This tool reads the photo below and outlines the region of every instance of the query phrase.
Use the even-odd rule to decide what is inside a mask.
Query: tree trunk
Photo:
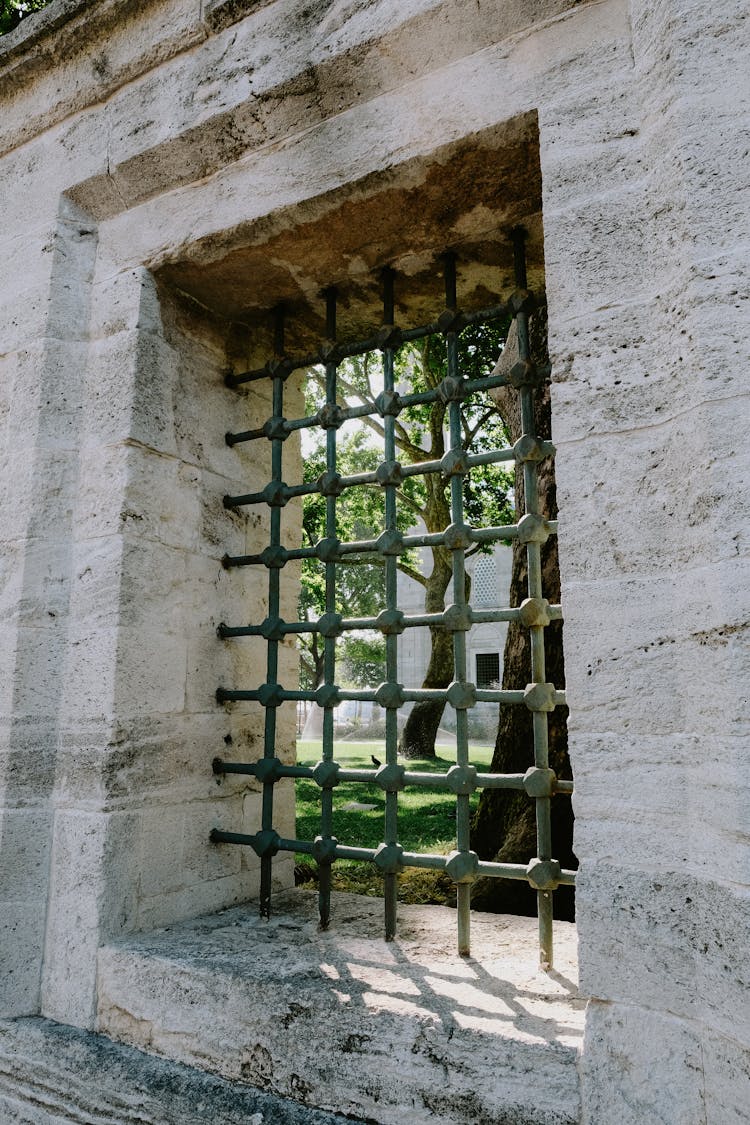
[[[415,703],[407,719],[399,745],[399,752],[404,758],[411,759],[436,758],[435,742],[445,706],[443,701],[426,701]],[[452,636],[447,630],[430,627],[431,647],[429,664],[422,683],[423,688],[445,688],[451,683],[453,676],[453,659]],[[445,594],[452,577],[450,553],[443,548],[433,548],[433,569],[427,580],[425,591],[425,613],[441,613],[445,607]]]
[[[482,859],[525,864],[536,854],[535,802],[521,791],[487,789],[482,792],[472,826],[472,847]],[[501,704],[497,737],[491,768],[494,773],[523,773],[534,761],[532,715],[524,706]],[[484,878],[475,883],[471,901],[477,909],[528,915],[536,914],[536,894],[525,881]],[[503,689],[523,688],[531,679],[528,631],[517,622],[510,622],[504,648]],[[573,851],[573,815],[569,796],[562,795],[552,799],[553,855],[567,868],[578,866]],[[567,708],[557,707],[549,716],[549,764],[559,778],[572,779],[567,744]],[[554,622],[545,629],[547,681],[564,688],[564,671],[561,622]],[[561,601],[557,537],[552,535],[542,549],[542,574],[544,595],[552,604]],[[541,510],[549,520],[557,517],[554,462],[550,459],[539,463],[539,490]],[[527,595],[526,548],[514,541],[510,604],[517,607]],[[495,396],[513,442],[521,435],[520,406],[518,393],[503,387]],[[539,364],[547,364],[546,312],[543,308],[532,319],[530,336],[533,359]],[[537,433],[543,440],[551,438],[551,424],[549,383],[545,383],[536,393],[535,410]],[[569,919],[574,917],[573,888],[561,887],[554,895],[555,917]],[[523,472],[516,470],[516,508],[520,515],[523,509]],[[511,366],[514,359],[510,342],[499,364]]]
[[[313,633],[311,636],[311,643],[308,651],[312,666],[312,690],[315,691],[323,684],[325,677],[325,651],[323,645],[319,645],[317,634]]]
[[[406,759],[436,758],[435,742],[445,706],[443,701],[426,701],[415,703],[407,719],[399,744],[399,753]],[[430,628],[431,644],[430,660],[421,687],[426,688],[446,688],[453,679],[453,659],[452,636],[447,630]],[[433,566],[425,587],[425,613],[442,613],[445,608],[445,594],[452,580],[452,560],[450,551],[443,547],[431,547]],[[441,533],[450,523],[450,509],[446,494],[446,484],[441,474],[426,474],[425,485],[427,496],[423,517],[428,534]],[[441,458],[445,451],[443,429],[445,408],[443,404],[435,403],[430,415],[431,444],[429,458]]]

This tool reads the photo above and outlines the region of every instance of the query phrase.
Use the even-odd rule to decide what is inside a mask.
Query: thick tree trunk
[[[490,789],[482,792],[472,826],[472,846],[482,859],[524,864],[536,854],[535,802],[523,792]],[[498,773],[523,773],[533,762],[532,714],[523,706],[502,704],[491,771]],[[520,914],[536,913],[536,894],[524,880],[484,879],[475,884],[471,902],[478,909]],[[504,655],[503,688],[521,688],[531,681],[530,655],[527,630],[517,622],[509,623]],[[560,795],[552,800],[553,855],[566,867],[578,866],[573,851],[573,815],[569,796]],[[566,708],[558,708],[549,715],[549,764],[560,778],[572,778],[567,746]],[[565,687],[561,622],[553,622],[545,631],[547,680],[559,688]],[[551,536],[541,553],[544,596],[552,603],[560,601],[560,582],[556,536]],[[554,463],[550,459],[539,464],[539,490],[542,513],[553,520],[557,515]],[[514,542],[510,606],[518,606],[527,595],[527,574],[525,548]],[[517,392],[501,389],[496,398],[513,442],[521,435],[521,424]],[[535,410],[538,435],[544,439],[551,438],[551,423],[549,385],[545,384],[536,394]],[[547,363],[546,318],[543,310],[533,318],[531,328],[532,354],[537,363]],[[563,886],[554,895],[556,918],[574,918],[573,889]],[[516,472],[516,503],[519,514],[523,509],[522,473]],[[509,346],[505,362],[510,363],[513,357]]]
[[[310,660],[312,664],[312,690],[315,691],[323,684],[325,677],[325,654],[323,646],[318,644],[317,638],[317,634],[312,634],[312,642],[308,651]]]
[[[415,703],[407,719],[398,748],[401,756],[408,759],[436,758],[435,741],[445,707],[443,702],[427,701]],[[429,663],[421,687],[426,688],[446,688],[453,680],[453,654],[451,634],[444,630],[430,628],[431,650]],[[445,608],[445,595],[452,578],[451,553],[443,547],[432,547],[433,566],[425,586],[425,613],[441,613]],[[446,485],[439,474],[428,474],[425,478],[427,497],[423,517],[428,533],[440,533],[450,524],[450,509],[446,495]],[[431,442],[429,458],[440,458],[445,451],[443,429],[445,410],[443,405],[436,403],[431,412],[430,420]]]
[[[415,703],[407,719],[399,745],[399,754],[408,759],[435,758],[435,743],[445,704],[439,701],[426,701]],[[430,628],[431,650],[429,663],[421,686],[427,688],[443,688],[449,685],[453,677],[453,660],[452,637],[446,630]],[[425,595],[425,613],[443,612],[445,606],[445,594],[452,577],[450,554],[443,548],[434,548],[433,553],[433,569],[427,580]]]

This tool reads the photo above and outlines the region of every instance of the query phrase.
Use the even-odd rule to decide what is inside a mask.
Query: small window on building
[[[476,686],[483,689],[491,687],[500,682],[500,655],[497,653],[480,653],[476,655]]]

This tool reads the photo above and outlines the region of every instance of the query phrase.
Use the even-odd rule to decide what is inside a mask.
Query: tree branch
[[[490,408],[482,415],[474,427],[470,431],[462,413],[462,420],[465,426],[465,431],[468,435],[466,439],[466,448],[467,450],[480,430],[491,416],[499,412],[494,408]]]
[[[464,437],[464,449],[468,451],[472,440],[467,419],[464,411],[461,411],[460,417],[462,429]]]
[[[363,358],[363,374],[365,379],[367,391],[367,396],[369,400],[373,400],[374,398],[372,390],[372,385],[370,377],[370,370],[369,372],[370,365],[371,353],[367,352]]]
[[[413,444],[409,438],[406,428],[397,420],[395,420],[395,430],[399,436],[397,440],[402,448],[411,447],[415,449],[419,448]]]
[[[358,557],[348,556],[342,558],[337,561],[337,566],[357,566],[370,565],[383,567],[385,564],[385,559],[377,553],[369,553]]]
[[[409,440],[405,430],[397,424],[395,438],[397,447],[410,456],[414,460],[427,456],[426,451],[415,445]],[[369,397],[341,376],[339,371],[338,381],[344,395],[355,398],[375,411],[375,406],[371,395]],[[385,438],[385,431],[382,425],[370,416],[364,416],[360,420],[381,437]],[[318,376],[318,381],[322,383],[322,378]]]
[[[399,500],[413,511],[417,515],[421,517],[423,516],[423,507],[420,505],[399,488],[396,493]]]
[[[427,579],[417,571],[405,563],[399,562],[397,564],[397,569],[406,576],[417,582],[425,588],[427,585]]]

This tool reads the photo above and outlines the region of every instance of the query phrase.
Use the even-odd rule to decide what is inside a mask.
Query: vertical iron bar
[[[264,854],[261,858],[260,900],[260,916],[267,918],[271,915],[272,856]],[[266,707],[264,719],[264,758],[275,758],[276,749],[277,712],[275,707]],[[274,782],[264,780],[262,795],[262,831],[267,832],[273,830]],[[280,612],[280,569],[271,567],[269,571],[268,617],[277,617]],[[278,640],[267,640],[267,667],[266,682],[272,685],[278,683]],[[283,440],[271,438],[271,477],[274,482],[282,482]],[[279,547],[281,542],[281,508],[273,505],[270,512],[270,547]],[[275,375],[272,389],[273,415],[279,418],[283,413],[283,378]],[[284,346],[284,310],[280,306],[275,313],[275,349],[278,356],[282,355]]]
[[[330,921],[332,866],[330,861],[319,865],[319,910],[320,928],[324,930],[328,928]],[[322,742],[322,757],[325,762],[334,761],[334,707],[331,702],[324,707]],[[333,836],[333,789],[324,787],[321,792],[321,835],[325,841]],[[337,293],[335,286],[325,290],[326,308],[326,338],[331,343],[336,341]],[[325,614],[334,614],[336,610],[336,562],[325,562]],[[335,682],[336,660],[336,637],[325,637],[324,642],[324,684],[331,687]],[[335,407],[337,396],[337,361],[335,356],[325,365],[326,405]],[[337,432],[335,427],[331,426],[326,429],[326,469],[329,474],[336,474],[337,451]],[[326,496],[325,537],[335,538],[337,521],[336,497],[330,494]]]
[[[553,964],[553,909],[552,892],[539,890],[537,894],[540,952],[540,962],[543,968],[551,968]],[[537,855],[542,860],[552,859],[550,797],[537,797],[536,801]],[[534,765],[546,769],[549,764],[548,723],[547,712],[533,711]],[[534,683],[546,683],[544,626],[530,626],[531,678]],[[541,545],[529,542],[527,546],[528,594],[530,598],[543,598],[542,582]],[[540,515],[537,462],[525,461],[523,466],[524,478],[525,510],[527,514]],[[512,232],[514,255],[515,282],[519,290],[527,287],[525,244],[526,232],[518,228]],[[520,388],[521,402],[522,436],[536,437],[533,387],[527,384]],[[530,359],[528,313],[521,309],[516,316],[519,350],[519,357],[523,362]]]
[[[471,883],[459,881],[457,890],[458,953],[464,957],[470,954],[470,913]],[[456,798],[456,838],[458,851],[468,853],[470,849],[470,796],[459,793]],[[466,583],[465,552],[463,548],[452,549],[453,601],[459,607],[466,606]],[[466,767],[469,763],[467,710],[465,706],[456,709],[456,759],[458,767]],[[461,399],[453,399],[448,403],[450,450],[459,453],[462,449]],[[449,253],[444,256],[446,308],[452,311],[457,309],[456,254]],[[450,486],[451,521],[455,525],[462,525],[464,518],[463,493],[463,474],[458,473],[451,475]],[[454,681],[466,684],[466,633],[458,629],[453,634]],[[460,377],[458,357],[458,334],[450,330],[446,333],[447,379],[456,379]]]
[[[384,877],[385,940],[392,941],[396,936],[398,880],[395,872],[387,872]],[[388,845],[396,844],[398,839],[398,794],[394,791],[386,791],[385,804],[384,842]],[[396,707],[388,706],[386,710],[385,737],[385,753],[387,765],[397,766],[398,727]],[[385,570],[385,597],[387,610],[397,610],[397,555],[386,555]],[[384,326],[394,326],[394,271],[387,267],[383,272],[383,294]],[[386,683],[396,683],[398,679],[398,639],[394,632],[386,635]],[[384,418],[384,460],[389,463],[396,460],[395,416],[387,413]],[[385,531],[396,531],[397,525],[396,484],[385,485]],[[384,390],[386,395],[394,391],[394,347],[384,347],[383,354]]]

